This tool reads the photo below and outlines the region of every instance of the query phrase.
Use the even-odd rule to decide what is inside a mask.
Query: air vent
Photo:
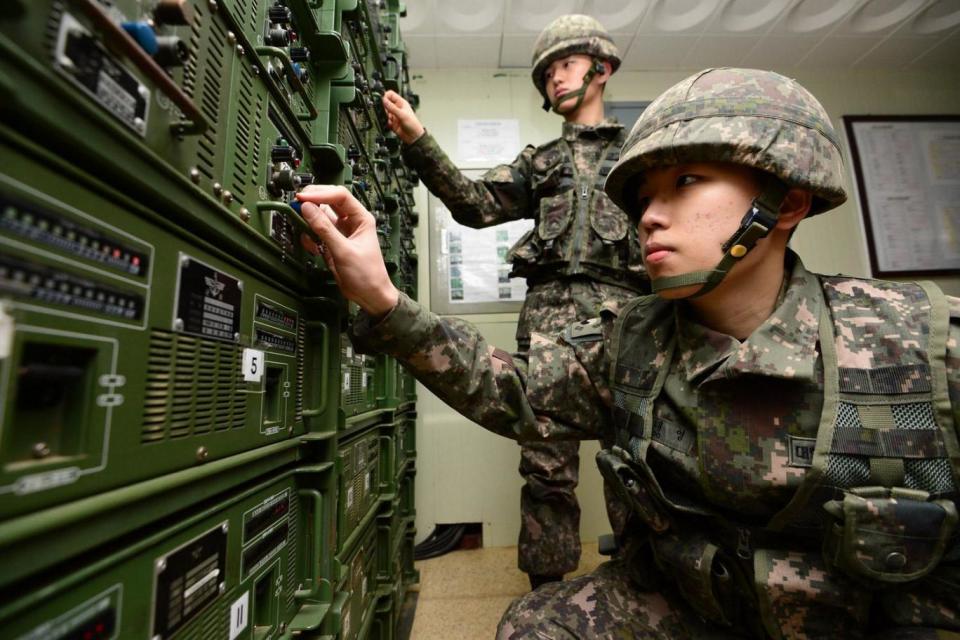
[[[294,497],[289,501],[288,521],[289,525],[287,543],[287,554],[286,611],[294,611],[294,595],[297,588],[297,577],[295,568],[298,566],[297,553],[299,546],[297,542],[299,515],[298,517],[299,500]],[[315,572],[320,561],[319,557],[310,559],[315,565],[311,574]],[[320,532],[314,532],[314,535],[320,535]]]
[[[302,422],[303,418],[304,369],[305,347],[305,323],[299,321],[297,331],[297,356],[296,389],[295,422]]]
[[[206,51],[206,62],[199,100],[201,110],[209,122],[209,127],[200,138],[198,142],[198,163],[197,168],[209,178],[213,180],[216,153],[218,148],[218,121],[221,97],[221,78],[224,74],[224,52],[226,48],[226,40],[223,27],[214,19],[210,24],[209,36]]]
[[[214,431],[243,428],[246,416],[246,395],[243,391],[243,382],[239,374],[241,353],[237,346],[154,329],[151,335],[141,437],[143,444],[200,435]]]
[[[245,197],[248,177],[248,166],[252,160],[249,155],[251,135],[250,122],[251,109],[253,102],[253,95],[252,77],[246,66],[241,66],[240,83],[237,102],[238,108],[237,112],[236,145],[234,156],[233,181],[234,195],[241,200]]]

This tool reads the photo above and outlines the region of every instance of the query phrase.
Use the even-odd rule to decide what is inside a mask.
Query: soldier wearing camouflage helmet
[[[960,552],[957,529],[960,476],[960,299],[946,297],[934,284],[889,282],[810,273],[786,243],[801,220],[837,207],[846,199],[840,142],[821,104],[797,82],[773,72],[744,69],[708,69],[678,83],[651,103],[635,127],[605,188],[639,225],[647,269],[658,292],[569,327],[559,336],[534,335],[529,353],[515,358],[487,344],[468,324],[433,317],[393,289],[384,267],[370,268],[368,254],[378,250],[371,219],[347,194],[316,187],[302,197],[333,205],[340,230],[315,207],[303,206],[306,217],[328,245],[345,296],[360,300],[366,314],[353,330],[357,348],[393,354],[451,405],[490,430],[509,437],[582,438],[600,433],[616,442],[597,456],[599,468],[631,508],[622,556],[573,581],[546,586],[512,603],[498,629],[499,638],[948,638],[960,633]],[[363,273],[349,273],[348,265],[364,265]]]
[[[597,315],[600,303],[619,304],[648,289],[635,228],[602,191],[603,180],[616,161],[626,133],[614,119],[604,119],[603,92],[608,78],[621,65],[617,48],[601,24],[587,15],[564,15],[551,22],[540,35],[533,50],[533,82],[545,101],[544,105],[564,118],[562,136],[543,145],[526,147],[512,163],[495,167],[477,181],[466,179],[417,119],[410,105],[395,92],[387,92],[383,101],[391,128],[403,141],[403,158],[416,171],[431,192],[441,199],[458,222],[477,229],[525,218],[535,221],[535,227],[510,250],[511,276],[527,278],[528,290],[515,333],[520,351],[528,349],[531,332],[554,333],[570,323]],[[520,471],[525,480],[521,493],[521,529],[519,539],[519,568],[530,575],[531,587],[560,578],[577,567],[580,554],[579,525],[580,511],[575,493],[579,472],[578,442],[554,443],[533,442],[522,445]],[[616,506],[612,501],[608,507],[615,530],[619,526]]]

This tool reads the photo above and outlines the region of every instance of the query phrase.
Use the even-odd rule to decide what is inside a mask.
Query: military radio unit
[[[397,0],[10,0],[0,12],[0,510],[0,625],[6,638],[37,640],[136,638],[154,639],[394,638],[404,593],[419,578],[414,568],[415,385],[392,358],[356,354],[345,334],[353,309],[338,293],[314,237],[299,215],[295,194],[307,184],[345,184],[376,215],[382,250],[399,289],[416,296],[414,176],[399,160],[399,141],[388,129],[380,97],[389,88],[415,102],[398,22],[405,9]]]

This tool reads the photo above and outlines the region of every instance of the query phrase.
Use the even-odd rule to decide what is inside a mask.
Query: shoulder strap
[[[935,286],[840,278],[821,278],[820,344],[824,382],[824,402],[811,466],[793,499],[768,523],[770,529],[781,529],[799,517],[820,487],[846,489],[861,486],[904,487],[908,473],[913,473],[912,482],[932,494],[955,492],[958,482],[958,447],[946,387],[946,337],[949,320],[946,298]]]

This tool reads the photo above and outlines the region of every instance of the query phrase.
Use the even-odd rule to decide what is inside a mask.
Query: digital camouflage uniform
[[[691,530],[679,529],[685,540],[670,553],[671,532],[656,537],[643,519],[633,514],[626,534],[628,559],[609,562],[598,571],[565,583],[546,585],[513,604],[502,621],[501,638],[680,638],[738,636],[792,638],[865,637],[867,628],[926,626],[960,630],[960,553],[954,544],[933,574],[917,581],[871,589],[825,564],[819,543],[788,534],[749,538],[744,542],[750,561],[736,560],[740,537],[708,520],[689,516]],[[677,343],[654,414],[659,427],[648,450],[647,465],[672,498],[682,497],[753,524],[765,522],[789,503],[808,472],[806,443],[817,436],[823,410],[823,370],[818,348],[818,318],[824,305],[820,279],[806,271],[797,258],[788,276],[788,285],[774,314],[743,343],[690,321],[679,304],[669,304],[663,327],[676,332]],[[512,356],[487,344],[467,322],[433,316],[405,297],[375,328],[361,323],[353,329],[355,344],[363,351],[388,353],[401,360],[422,383],[468,418],[494,432],[511,438],[608,439],[618,423],[610,377],[615,314],[611,312],[558,338],[534,334],[529,353]],[[732,629],[719,622],[704,622],[704,609],[692,606],[695,583],[675,584],[684,551],[698,549],[687,536],[717,536],[711,540],[743,575],[764,579],[768,626],[759,629],[761,595],[737,598],[725,607]],[[953,423],[960,424],[960,301],[952,299],[946,366]],[[900,337],[902,324],[875,325],[869,309],[855,309],[840,333],[864,327]],[[833,279],[832,288],[872,289],[871,280]],[[887,295],[909,302],[907,289],[892,288]],[[654,561],[649,548],[655,538],[661,555]],[[910,348],[908,342],[890,348]]]
[[[782,287],[772,314],[743,341],[697,324],[684,302],[646,296],[565,329],[559,336],[533,335],[528,353],[512,356],[487,344],[467,322],[434,317],[405,297],[373,327],[364,315],[353,329],[357,347],[396,356],[420,381],[464,415],[496,433],[513,438],[578,439],[599,437],[615,445],[597,455],[599,467],[631,509],[622,556],[586,576],[541,588],[512,603],[497,634],[503,638],[914,638],[955,637],[960,628],[960,550],[956,530],[960,459],[960,300],[943,296],[935,286],[813,275],[789,252]],[[637,124],[606,189],[629,209],[632,176],[651,166],[721,157],[750,167],[770,163],[769,171],[791,186],[803,185],[814,194],[814,215],[843,201],[841,156],[823,107],[799,85],[777,74],[747,70],[709,70],[683,81],[656,100]],[[755,209],[744,218],[745,228],[758,224]]]
[[[623,127],[611,119],[594,126],[564,123],[561,137],[538,147],[527,146],[511,164],[498,166],[474,182],[461,173],[428,132],[402,150],[407,165],[415,169],[429,190],[443,201],[457,222],[476,229],[522,219],[533,219],[536,226],[511,249],[507,258],[513,265],[511,277],[527,277],[528,291],[519,316],[516,338],[520,352],[528,349],[531,332],[554,334],[573,322],[596,316],[604,300],[618,306],[646,289],[636,229],[603,192],[603,181],[616,162],[625,137]],[[521,448],[520,475],[526,480],[521,492],[521,529],[519,539],[519,568],[530,575],[560,576],[576,569],[580,555],[580,510],[575,493],[579,468],[579,442],[525,442]],[[543,32],[550,37],[537,48],[535,69],[562,55],[578,52],[610,53],[611,42],[586,46],[583,37],[601,40],[591,31],[583,36],[582,16],[564,16]],[[616,531],[624,510],[608,496],[608,513]],[[542,92],[542,68],[536,83]]]

